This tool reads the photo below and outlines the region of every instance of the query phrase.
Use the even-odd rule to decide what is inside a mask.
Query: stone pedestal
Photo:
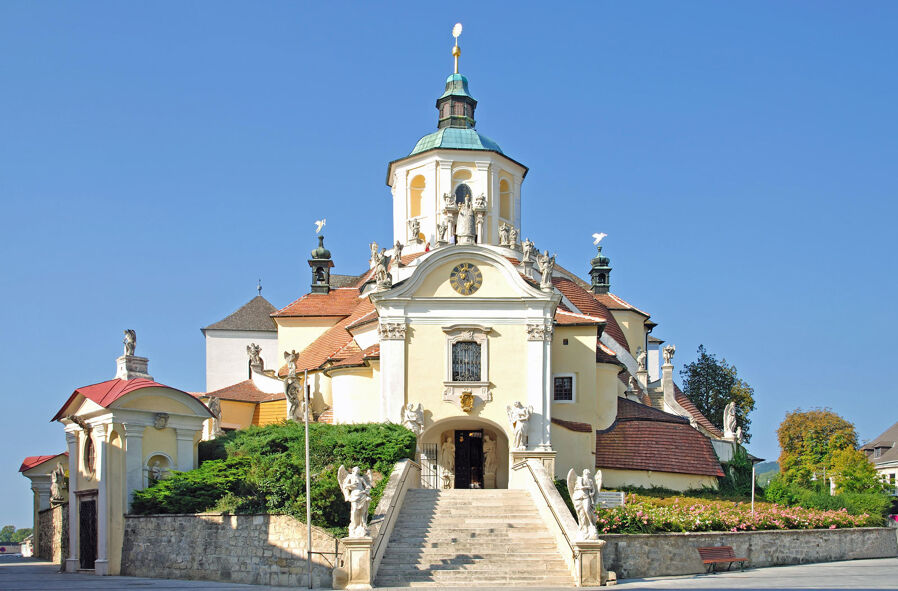
[[[605,584],[605,578],[603,574],[602,559],[602,550],[607,542],[600,540],[579,540],[574,542],[575,578],[575,584],[580,587],[586,587],[599,586]]]
[[[549,475],[553,478],[555,477],[555,459],[558,452],[552,451],[522,450],[513,450],[511,453],[511,460],[510,467],[518,463],[532,458],[537,460],[542,463]]]
[[[485,474],[484,477],[484,488],[489,489],[496,489],[496,474]]]
[[[347,537],[340,540],[343,550],[341,563],[333,571],[333,589],[372,589],[372,578],[371,573],[372,559],[371,550],[374,539],[370,537],[354,538]]]
[[[153,379],[148,373],[148,358],[140,357],[132,355],[124,355],[116,359],[117,369],[115,378],[127,380],[138,378]]]
[[[522,261],[518,268],[525,276],[531,279],[536,280],[534,272],[534,263],[531,261]]]

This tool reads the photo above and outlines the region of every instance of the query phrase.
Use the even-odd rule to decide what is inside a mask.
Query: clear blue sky
[[[313,220],[327,217],[326,238],[339,273],[359,273],[365,267],[368,241],[390,242],[390,192],[384,183],[387,161],[403,156],[437,124],[434,103],[452,66],[450,27],[463,21],[461,68],[478,103],[478,128],[531,170],[523,186],[523,235],[557,252],[560,264],[585,275],[594,252],[590,235],[603,230],[613,266],[613,291],[652,314],[658,336],[678,345],[677,366],[693,359],[699,343],[733,363],[757,392],[751,451],[772,460],[778,455],[774,429],[789,409],[827,405],[856,423],[862,438],[873,437],[896,421],[892,336],[896,329],[894,238],[898,151],[897,4],[890,2],[648,2],[564,4],[437,3],[7,2],[0,3],[0,189],[3,269],[0,302],[3,457],[0,461],[0,524],[31,525],[28,481],[15,473],[23,456],[64,450],[62,426],[48,422],[75,387],[112,378],[124,328],[134,328],[156,379],[184,390],[204,389],[204,349],[200,327],[221,319],[253,296],[260,276],[266,297],[281,307],[308,289],[307,253],[315,246]]]

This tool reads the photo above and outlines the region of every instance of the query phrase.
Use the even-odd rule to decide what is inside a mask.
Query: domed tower
[[[421,138],[408,156],[389,162],[386,182],[393,194],[394,240],[404,245],[403,253],[423,251],[428,244],[433,248],[455,243],[481,243],[508,246],[514,236],[518,247],[523,239],[521,232],[521,185],[528,171],[527,167],[507,156],[497,143],[475,129],[475,110],[478,103],[470,93],[468,79],[457,71],[460,50],[456,42],[461,28],[458,24],[452,34],[457,38],[452,52],[455,59],[455,72],[446,79],[444,93],[435,101],[438,112],[437,130]],[[459,210],[468,198],[473,222],[472,236],[458,235],[458,229],[464,234],[469,225],[459,219]]]

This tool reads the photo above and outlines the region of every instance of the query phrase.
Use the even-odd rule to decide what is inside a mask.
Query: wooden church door
[[[483,430],[455,430],[455,489],[483,489]]]

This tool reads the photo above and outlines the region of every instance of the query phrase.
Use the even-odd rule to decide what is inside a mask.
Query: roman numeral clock
[[[476,292],[482,284],[483,279],[482,274],[478,267],[474,264],[465,262],[458,265],[453,268],[450,274],[450,283],[454,290],[462,295],[470,295]]]

